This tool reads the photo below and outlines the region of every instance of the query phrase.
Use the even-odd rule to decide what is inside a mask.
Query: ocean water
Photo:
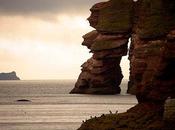
[[[0,81],[0,130],[75,130],[80,127],[82,121],[88,119],[92,116],[99,116],[104,113],[105,114],[109,113],[111,110],[114,114],[116,111],[120,112],[124,112],[128,109],[133,106],[137,103],[135,96],[129,95],[126,94],[127,85],[127,81],[124,80],[121,85],[122,91],[120,95],[91,95],[69,94],[70,90],[74,87],[75,80],[44,80],[40,81]],[[28,102],[18,102],[22,99],[28,100]]]

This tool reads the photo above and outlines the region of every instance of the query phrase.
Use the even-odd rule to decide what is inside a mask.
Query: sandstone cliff
[[[91,26],[95,28],[96,30],[84,36],[85,41],[82,43],[90,49],[94,56],[81,67],[83,67],[82,72],[78,80],[75,88],[72,92],[85,93],[105,93],[103,92],[110,93],[112,92],[119,93],[120,88],[119,87],[122,77],[120,66],[120,61],[123,55],[127,55],[127,43],[129,38],[131,38],[131,44],[129,52],[130,68],[130,80],[128,86],[128,93],[135,94],[139,103],[125,113],[119,114],[102,115],[101,117],[89,120],[83,124],[79,130],[154,130],[174,130],[175,128],[174,123],[167,124],[163,117],[164,113],[164,103],[167,98],[175,98],[175,53],[175,0],[138,0],[136,3],[131,0],[108,0],[110,1],[96,4],[91,9],[92,14],[88,19]]]

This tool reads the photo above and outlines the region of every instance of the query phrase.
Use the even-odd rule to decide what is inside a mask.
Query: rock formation
[[[92,58],[91,58],[86,62],[82,65],[82,72],[79,77],[74,89],[70,93],[75,93],[98,94],[115,94],[120,93],[120,88],[119,86],[123,77],[120,66],[121,57],[127,54],[127,46],[132,24],[132,19],[131,15],[132,9],[132,1],[124,0],[120,1],[119,6],[115,0],[111,0],[110,2],[105,2],[96,4],[90,9],[92,13],[88,19],[91,26],[97,29],[83,36],[84,40],[82,44],[86,46],[90,49],[93,54]],[[113,16],[118,16],[117,18]]]
[[[173,34],[175,27],[175,15],[173,14],[175,5],[175,2],[169,0],[169,4],[163,0],[156,1],[156,0],[151,1],[147,0],[141,0],[136,3],[136,10],[133,28],[131,44],[130,55],[131,67],[130,80],[129,88],[128,93],[135,94],[140,102],[147,101],[165,101],[167,97],[172,97],[175,93],[174,84],[175,86],[175,70],[173,66],[175,65],[175,38]]]
[[[84,123],[79,130],[145,130],[175,130],[174,123],[171,122],[167,124],[164,120],[164,103],[167,98],[175,98],[175,41],[175,0],[138,0],[136,3],[131,0],[110,0],[106,2],[99,3],[92,7],[92,14],[89,19],[90,23],[96,30],[87,35],[91,38],[84,37],[88,39],[84,44],[94,53],[92,58],[83,68],[76,88],[80,88],[79,81],[84,81],[86,88],[90,89],[93,84],[92,80],[96,78],[92,72],[92,70],[96,70],[93,65],[98,60],[110,60],[111,56],[118,55],[114,59],[118,62],[117,66],[119,66],[120,61],[118,60],[125,54],[127,49],[126,46],[128,38],[131,37],[131,44],[129,53],[130,67],[130,80],[128,86],[128,92],[136,95],[139,103],[134,107],[130,109],[125,113],[119,114],[102,115],[101,117],[89,120]],[[105,70],[112,65],[105,61]],[[119,39],[111,40],[115,37],[123,37]],[[109,77],[114,75],[112,73],[108,73]],[[98,88],[104,85],[102,81]],[[100,76],[107,76],[100,72]],[[86,80],[82,77],[89,77],[87,81]],[[165,106],[166,112],[167,110],[167,106]],[[116,74],[120,76],[120,73]],[[88,69],[88,71],[83,71]]]
[[[21,80],[17,77],[16,72],[12,71],[14,72],[6,73],[0,73],[0,80]]]

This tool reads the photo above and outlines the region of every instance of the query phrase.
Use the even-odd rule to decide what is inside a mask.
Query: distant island
[[[18,78],[15,71],[12,72],[8,73],[0,73],[0,80],[20,80],[19,76]]]

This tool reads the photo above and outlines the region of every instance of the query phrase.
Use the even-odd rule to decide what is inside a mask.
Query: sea
[[[126,94],[127,86],[127,80],[123,80],[121,85],[122,91],[120,95],[95,95],[73,94],[68,94],[74,86],[76,80],[30,80],[26,81],[22,80],[20,81],[0,81],[0,130],[75,130],[80,127],[82,122],[93,117],[97,117],[103,114],[114,113],[118,112],[121,113],[134,106],[137,102],[136,97],[132,95]]]

